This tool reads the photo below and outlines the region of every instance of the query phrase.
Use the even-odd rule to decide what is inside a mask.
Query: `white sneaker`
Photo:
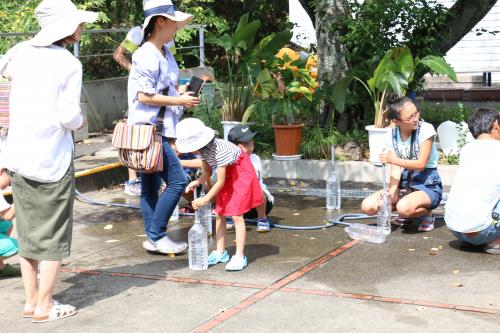
[[[149,238],[143,242],[143,248],[147,250],[147,251],[163,253],[164,254],[176,254],[184,252],[188,246],[186,242],[176,242],[172,240],[165,236],[156,242],[149,239]]]
[[[143,241],[142,245],[145,250],[152,252],[157,252],[157,248],[154,241],[153,241],[148,238],[144,241]]]
[[[141,184],[140,179],[135,179],[137,180],[127,181],[125,184],[124,193],[128,195],[135,196],[140,196],[141,194]]]

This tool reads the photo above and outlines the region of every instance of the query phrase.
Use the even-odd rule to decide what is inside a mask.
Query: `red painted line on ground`
[[[456,310],[468,312],[472,312],[488,314],[500,314],[500,310],[494,309],[445,303],[442,303],[431,301],[386,297],[373,295],[355,293],[339,292],[333,292],[321,290],[294,288],[283,288],[279,291],[289,293],[314,295],[331,297],[344,298],[363,300],[378,302],[382,302],[398,304],[413,305],[452,310]]]
[[[279,280],[270,286],[251,295],[236,305],[221,313],[194,329],[193,332],[202,333],[209,331],[225,321],[231,318],[243,310],[257,302],[282,289],[290,283],[298,279],[307,273],[317,268],[356,245],[360,242],[358,241],[351,241],[306,265],[303,267]],[[314,293],[323,293],[323,291],[314,291]]]

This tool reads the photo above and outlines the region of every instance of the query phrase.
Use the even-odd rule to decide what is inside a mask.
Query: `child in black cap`
[[[228,134],[228,140],[239,147],[249,155],[252,163],[257,174],[263,193],[263,200],[261,205],[251,210],[244,215],[245,218],[257,218],[258,220],[256,230],[259,232],[266,232],[270,231],[270,224],[267,215],[271,210],[274,204],[274,198],[268,190],[265,184],[263,183],[262,174],[261,160],[259,156],[253,153],[254,149],[254,143],[253,139],[256,134],[250,130],[249,126],[240,124],[231,129]],[[231,230],[234,226],[233,222],[228,220],[226,228]]]

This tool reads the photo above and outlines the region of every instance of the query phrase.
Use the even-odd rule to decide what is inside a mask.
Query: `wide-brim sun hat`
[[[215,131],[212,129],[204,125],[202,121],[196,118],[188,118],[179,122],[176,127],[176,135],[177,133],[176,146],[177,150],[181,153],[188,153],[196,151],[206,146],[215,136]]]
[[[193,15],[176,10],[175,6],[173,5],[172,1],[168,0],[148,0],[143,3],[144,14],[145,18],[143,25],[143,33],[152,18],[156,16],[162,16],[170,19],[177,22],[177,26],[176,30],[178,31],[184,28],[188,24],[192,21]]]
[[[39,46],[48,46],[56,42],[73,34],[81,23],[93,23],[98,18],[98,13],[88,11],[80,10],[69,0],[44,0],[35,8],[35,15],[41,28],[41,29],[31,41],[32,45]]]

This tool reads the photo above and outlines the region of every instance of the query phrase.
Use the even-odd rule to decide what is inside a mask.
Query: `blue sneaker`
[[[234,222],[233,220],[228,218],[227,220],[226,218],[226,230],[230,230],[234,229]]]
[[[229,256],[227,251],[226,250],[221,254],[215,250],[213,251],[212,251],[208,257],[208,265],[211,266],[220,263],[224,263],[229,261]]]
[[[269,232],[270,230],[270,223],[267,217],[263,219],[259,218],[257,223],[257,227],[256,228],[257,232]]]

